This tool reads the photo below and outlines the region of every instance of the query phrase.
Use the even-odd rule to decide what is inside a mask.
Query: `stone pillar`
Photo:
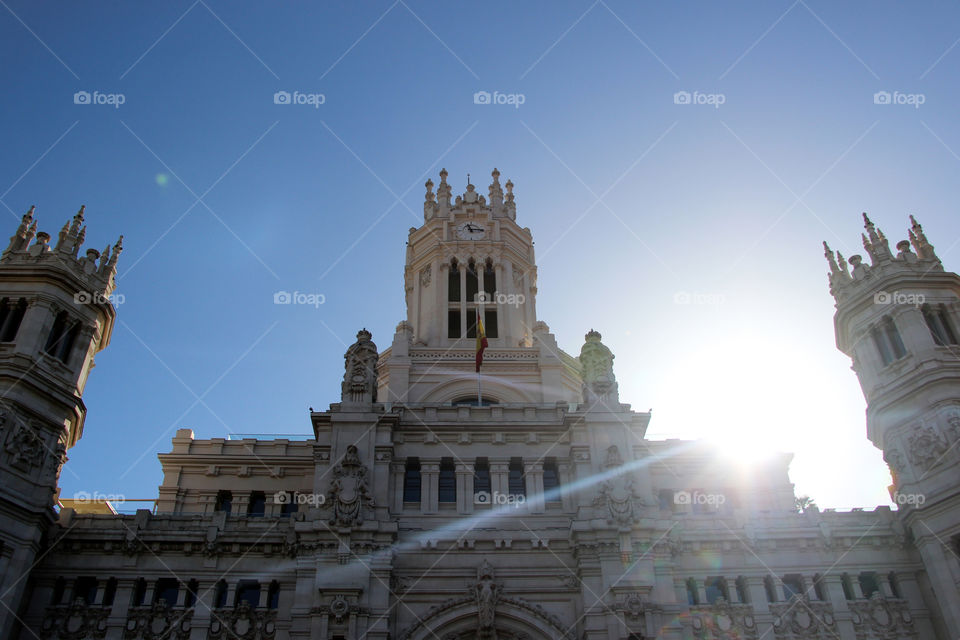
[[[461,514],[472,514],[474,510],[474,466],[471,464],[462,464],[458,463],[456,466],[457,494],[457,511]]]
[[[191,629],[190,640],[206,640],[207,633],[212,616],[216,587],[216,582],[208,582],[202,581],[198,583],[197,600],[194,606],[194,612],[191,624]]]
[[[747,588],[751,603],[755,613],[757,614],[757,632],[759,637],[772,638],[774,637],[772,622],[770,622],[770,612],[769,605],[763,580],[763,576],[752,576],[747,578]]]
[[[460,284],[460,303],[461,313],[460,322],[461,320],[460,337],[462,338],[466,336],[468,323],[466,306],[467,298],[466,287],[468,263],[459,266]]]
[[[539,463],[528,463],[524,465],[525,477],[525,485],[527,496],[526,503],[529,513],[543,513],[545,509],[545,505],[543,491],[543,465]]]
[[[741,604],[738,592],[736,586],[736,580],[731,578],[721,578],[725,581],[726,589],[728,596],[728,601],[732,604]]]
[[[837,630],[840,638],[855,638],[855,633],[853,625],[850,620],[848,603],[843,589],[841,576],[833,574],[827,574],[821,579],[827,594],[825,594],[833,608],[837,622]]]
[[[929,582],[937,600],[944,623],[951,637],[960,637],[960,595],[950,573],[950,563],[955,563],[957,559],[944,553],[943,544],[936,538],[932,536],[925,536],[918,539],[916,545],[921,555],[928,576]],[[921,528],[914,525],[912,530],[917,531]]]
[[[573,480],[571,473],[571,469],[570,465],[564,462],[558,462],[558,473],[560,485],[560,497],[562,505],[562,509],[566,512],[573,510],[574,506],[570,492],[567,488]]]
[[[495,463],[491,461],[489,464],[491,480],[491,494],[498,494],[507,495],[509,487],[508,479],[509,465],[507,462],[499,462]]]
[[[114,599],[107,622],[107,627],[106,640],[123,640],[127,615],[129,607],[132,602],[135,580],[120,578],[118,582],[117,588]]]
[[[403,509],[403,495],[405,476],[405,462],[395,460],[390,463],[390,467],[393,486],[392,499],[392,513],[397,514],[401,513]]]
[[[14,349],[15,353],[24,353],[32,357],[44,348],[49,333],[54,321],[53,307],[46,301],[37,299],[29,300],[16,337]]]
[[[439,463],[425,463],[421,462],[421,512],[425,514],[430,514],[437,513],[439,509],[438,496],[439,472]]]

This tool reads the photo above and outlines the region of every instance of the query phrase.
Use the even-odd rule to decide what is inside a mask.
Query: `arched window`
[[[483,493],[490,493],[491,489],[491,479],[488,459],[485,457],[480,457],[475,460],[474,469],[474,494]]]
[[[70,353],[80,329],[80,322],[71,319],[66,311],[62,311],[56,316],[45,346],[45,352],[55,357],[64,363],[68,363]]]
[[[415,457],[409,457],[406,462],[404,478],[403,498],[405,502],[421,502],[421,471],[419,458]]]
[[[228,514],[231,512],[232,504],[232,492],[228,490],[220,490],[217,494],[215,505],[215,511],[221,511]]]
[[[883,365],[885,366],[905,356],[907,351],[904,346],[899,333],[892,319],[888,316],[871,330],[871,335],[880,355]]]
[[[457,260],[453,259],[450,266],[448,278],[448,337],[454,339],[460,339],[462,330],[461,323],[462,314],[461,301],[461,276]]]
[[[10,342],[14,340],[25,313],[27,306],[26,300],[22,297],[13,305],[8,298],[4,298],[0,303],[0,342]]]
[[[955,345],[958,344],[956,334],[953,329],[948,313],[944,305],[937,305],[936,307],[929,305],[922,306],[922,314],[934,341],[939,346]]]

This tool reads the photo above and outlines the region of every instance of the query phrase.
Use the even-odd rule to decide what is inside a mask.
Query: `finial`
[[[442,168],[439,174],[439,175],[441,179],[441,184],[446,184],[446,179],[448,175],[447,169],[443,168]]]
[[[828,261],[831,270],[831,274],[835,274],[839,272],[839,268],[836,262],[835,256],[833,251],[829,247],[826,241],[823,241],[824,255]]]
[[[499,178],[500,174],[500,173],[497,168],[494,168],[491,174],[495,182],[497,182]]]
[[[470,173],[467,173],[467,184],[469,185],[471,181],[470,178]]]
[[[869,227],[873,225],[866,212],[863,212],[862,215],[864,221],[865,227]]]

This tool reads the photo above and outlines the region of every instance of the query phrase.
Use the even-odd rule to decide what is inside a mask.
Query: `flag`
[[[487,348],[488,344],[480,312],[478,309],[477,314],[477,326],[476,349],[476,372],[479,373],[483,358],[483,351]]]

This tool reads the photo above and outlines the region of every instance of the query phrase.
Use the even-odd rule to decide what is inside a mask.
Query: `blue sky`
[[[864,402],[848,359],[835,349],[821,240],[848,254],[859,252],[860,212],[866,210],[894,242],[906,236],[907,214],[917,214],[949,271],[960,268],[954,188],[960,169],[960,127],[957,123],[960,8],[949,2],[541,2],[537,3],[345,2],[79,2],[60,4],[5,0],[0,8],[0,76],[6,97],[0,104],[0,212],[12,234],[19,216],[35,203],[42,229],[53,232],[86,203],[89,243],[97,249],[125,234],[118,292],[124,295],[111,346],[99,356],[84,398],[89,409],[85,434],[61,477],[65,497],[82,490],[152,498],[161,479],[156,453],[167,450],[176,427],[190,427],[202,438],[235,433],[310,433],[307,411],[337,400],[345,346],[364,325],[385,348],[404,313],[402,275],[406,230],[422,222],[423,181],[447,167],[455,193],[463,190],[467,171],[483,193],[494,165],[515,182],[519,222],[532,229],[540,261],[538,311],[567,351],[578,354],[585,331],[596,327],[614,352],[622,400],[653,411],[650,437],[710,437],[721,443],[795,451],[791,479],[826,508],[886,504],[887,469],[865,437]],[[321,307],[273,305],[276,290],[323,294]],[[273,103],[277,91],[323,94],[323,105]],[[523,96],[523,105],[474,104],[477,91]],[[122,95],[123,104],[75,104],[74,94]],[[877,91],[887,91],[909,104],[874,104]],[[675,93],[684,91],[707,104],[676,104]],[[684,291],[709,304],[676,304]]]

